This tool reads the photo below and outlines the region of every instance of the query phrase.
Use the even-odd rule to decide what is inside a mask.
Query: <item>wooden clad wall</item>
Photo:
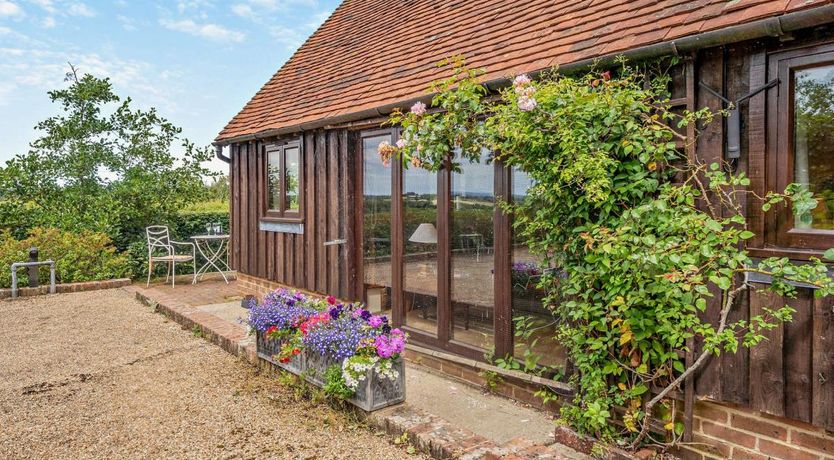
[[[354,235],[348,224],[349,203],[353,201],[353,188],[348,186],[348,133],[344,130],[320,130],[302,134],[303,163],[301,171],[303,219],[304,229],[302,234],[272,232],[259,230],[259,222],[265,208],[266,165],[265,146],[270,140],[260,140],[232,145],[230,171],[232,200],[230,257],[231,267],[243,273],[300,288],[325,294],[331,294],[344,298],[354,298],[351,281],[353,270],[353,258],[349,257]],[[348,239],[348,244],[324,246],[325,242],[340,239]]]
[[[815,299],[811,289],[799,289],[796,299],[784,299],[752,290],[739,299],[728,320],[733,322],[764,313],[765,308],[777,309],[787,304],[796,310],[793,321],[766,332],[767,340],[750,350],[741,348],[737,354],[725,353],[711,359],[708,366],[695,377],[695,392],[698,396],[739,405],[834,430],[834,299]],[[754,42],[701,51],[695,59],[695,81],[694,102],[697,108],[709,107],[715,110],[722,108],[720,100],[699,86],[699,82],[705,83],[729,99],[734,100],[767,82],[767,52],[773,49],[773,43]],[[741,104],[742,128],[741,156],[737,169],[746,172],[754,182],[764,182],[765,169],[766,95],[762,93]],[[702,130],[695,149],[698,158],[707,163],[721,161],[726,147],[726,121],[719,120]],[[721,299],[716,298],[708,306],[705,317],[712,322],[717,322]],[[753,222],[760,218],[754,210],[755,203],[743,203]]]

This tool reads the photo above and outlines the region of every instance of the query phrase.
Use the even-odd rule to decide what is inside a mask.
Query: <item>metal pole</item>
[[[29,287],[35,288],[39,286],[39,265],[29,265],[28,270],[29,283]],[[32,247],[28,251],[30,263],[38,262],[39,251],[37,247]]]
[[[50,261],[50,286],[49,290],[50,294],[55,294],[56,292],[56,268],[55,263],[54,261]]]
[[[12,282],[12,286],[11,297],[16,299],[18,295],[17,282],[16,264],[12,264],[11,270]]]

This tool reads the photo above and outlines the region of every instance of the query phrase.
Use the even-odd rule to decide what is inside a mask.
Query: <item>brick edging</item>
[[[132,281],[128,278],[95,281],[56,284],[56,293],[65,293],[90,291],[119,288],[130,285]],[[18,290],[18,298],[22,298],[49,294],[49,285],[45,284],[36,288],[26,287],[20,287]],[[0,299],[11,299],[12,291],[10,288],[0,289]]]

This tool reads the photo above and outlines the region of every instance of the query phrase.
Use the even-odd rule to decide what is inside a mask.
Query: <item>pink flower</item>
[[[404,139],[398,139],[396,143],[397,148],[403,149],[402,148],[406,147],[407,143],[408,142]]]
[[[382,163],[383,166],[386,167],[390,167],[391,165],[391,164],[390,160],[383,160]]]
[[[385,154],[386,152],[390,150],[391,146],[391,144],[387,141],[382,141],[378,146],[378,153],[381,155]]]
[[[411,158],[411,163],[414,167],[418,168],[422,166],[422,162],[420,158],[415,156]]]
[[[421,102],[417,101],[411,108],[410,111],[414,114],[418,116],[421,116],[425,114],[427,108],[425,104]]]
[[[335,305],[336,303],[336,299],[334,296],[330,295],[326,297],[326,302],[330,305]]]
[[[518,75],[513,81],[513,85],[517,87],[522,86],[524,86],[532,82],[528,75],[524,74],[521,75]]]
[[[533,110],[537,107],[537,103],[535,99],[527,96],[522,96],[518,98],[518,106],[520,110],[525,112],[529,112]]]
[[[377,315],[376,315],[369,317],[368,322],[370,326],[376,328],[381,326],[384,322],[381,316]]]

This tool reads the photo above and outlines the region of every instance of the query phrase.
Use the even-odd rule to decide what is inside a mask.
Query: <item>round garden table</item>
[[[197,283],[197,277],[201,278],[212,267],[223,276],[224,281],[228,284],[228,280],[225,273],[227,271],[231,271],[226,261],[228,242],[231,237],[227,234],[220,234],[216,235],[197,235],[191,237],[198,251],[205,259],[205,263],[198,269],[193,282]],[[221,268],[225,266],[225,271]]]

